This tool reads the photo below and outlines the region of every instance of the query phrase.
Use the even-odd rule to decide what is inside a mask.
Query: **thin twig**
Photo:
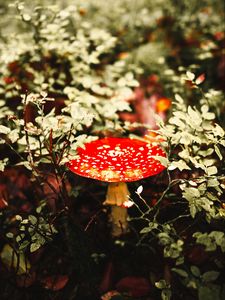
[[[98,215],[102,212],[102,210],[98,210],[100,211],[96,211],[98,212],[93,215],[84,229],[84,231],[87,231],[90,226],[94,221]]]

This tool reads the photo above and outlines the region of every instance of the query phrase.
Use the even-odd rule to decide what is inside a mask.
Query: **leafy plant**
[[[222,1],[153,1],[149,0],[79,1],[29,1],[23,3],[16,2],[8,7],[6,1],[0,7],[1,40],[0,51],[0,222],[0,291],[3,299],[33,299],[34,295],[48,299],[148,299],[220,300],[224,298],[224,258],[225,244],[224,227],[225,205],[225,179],[223,162],[225,150],[224,88],[222,84],[224,77],[224,15]],[[104,204],[105,183],[79,177],[69,172],[67,162],[78,155],[77,148],[85,147],[85,143],[106,136],[138,138],[143,141],[160,144],[167,157],[155,157],[167,168],[160,175],[137,182],[129,183],[131,206],[128,210],[130,230],[126,235],[116,238],[111,237],[107,214]]]

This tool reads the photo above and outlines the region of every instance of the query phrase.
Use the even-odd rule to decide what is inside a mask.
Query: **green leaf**
[[[219,143],[220,144],[224,147],[225,147],[225,140],[223,139],[224,140],[220,140]]]
[[[30,216],[29,214],[28,219],[32,225],[35,225],[37,222],[37,218],[35,216],[31,215]]]
[[[1,125],[0,126],[0,133],[2,134],[6,134],[10,133],[11,129],[5,126]]]
[[[223,158],[222,154],[221,154],[220,150],[217,145],[214,145],[214,148],[216,153],[220,160],[224,159]]]
[[[188,187],[190,188],[185,188],[183,195],[186,199],[191,200],[194,198],[199,198],[201,195],[198,189],[199,188],[192,187]]]
[[[221,246],[222,249],[222,246],[225,242],[225,233],[221,231],[213,231],[211,232],[210,232],[208,236],[210,237],[208,238],[213,238],[218,246]]]
[[[187,165],[185,161],[181,160],[177,161],[173,161],[170,165],[168,169],[171,170],[173,170],[177,168],[181,171],[186,170],[190,170],[191,168]]]
[[[161,164],[166,167],[168,166],[169,162],[168,158],[161,156],[153,156],[156,160],[160,161]]]
[[[150,222],[148,227],[143,228],[140,232],[140,234],[144,234],[152,231],[152,230],[157,228],[158,226],[158,224],[153,222]]]
[[[175,94],[175,97],[176,101],[180,103],[181,104],[185,103],[184,102],[183,98],[178,94]]]
[[[16,215],[15,218],[17,221],[22,221],[22,217],[20,215]]]
[[[198,299],[201,300],[222,300],[224,299],[220,297],[220,286],[216,285],[210,285],[209,287],[207,286],[200,286],[198,292]]]
[[[166,289],[162,291],[161,294],[162,300],[170,300],[172,296],[172,293],[170,289]]]
[[[30,246],[30,251],[31,253],[34,252],[39,249],[42,245],[40,243],[36,242],[34,244],[33,242]]]
[[[26,259],[24,254],[22,253],[16,253],[12,247],[10,245],[6,244],[3,248],[0,256],[3,263],[10,269],[11,267],[15,270],[18,275],[21,275],[27,273],[31,267],[29,261]]]
[[[203,281],[206,282],[210,282],[215,281],[218,277],[220,273],[216,271],[209,271],[205,272],[202,276]]]
[[[193,289],[197,289],[198,287],[197,281],[194,279],[193,280],[189,280],[189,283],[188,281],[187,287]]]
[[[218,248],[216,247],[220,245],[222,252],[225,252],[225,236],[224,232],[218,231],[213,231],[208,234],[208,233],[195,232],[193,235],[193,237],[197,238],[196,242],[205,246],[207,248],[204,250],[209,251],[214,251]]]
[[[19,250],[22,251],[26,250],[29,245],[30,245],[30,241],[26,240],[22,242],[19,246]]]
[[[12,237],[13,239],[14,235],[12,232],[8,232],[6,235],[6,237],[11,239]]]
[[[187,278],[188,276],[188,274],[185,270],[177,268],[172,268],[172,272],[173,271],[178,274],[182,277]]]
[[[203,116],[205,120],[211,120],[215,119],[215,114],[211,112],[208,112],[203,115]]]
[[[8,161],[7,157],[6,159],[0,160],[0,172],[3,172],[4,171],[6,166],[8,162]]]
[[[19,138],[19,136],[18,129],[16,129],[12,130],[8,135],[9,140],[10,139],[12,143],[15,143]]]
[[[147,227],[143,228],[140,232],[140,234],[145,234],[152,231],[153,230],[149,227]]]
[[[186,74],[187,78],[191,81],[193,81],[195,77],[195,74],[189,71],[187,71]]]
[[[190,213],[192,218],[194,218],[197,212],[197,209],[195,205],[193,204],[191,204],[190,207]]]
[[[215,187],[220,185],[219,180],[218,182],[217,178],[209,178],[207,182],[207,186],[210,187]]]
[[[207,168],[207,173],[209,176],[217,174],[218,171],[216,166],[211,166]]]
[[[190,267],[192,274],[196,277],[200,277],[201,273],[199,268],[195,266],[191,266],[191,269]]]
[[[191,118],[191,123],[188,125],[192,126],[192,122],[195,128],[195,126],[200,126],[202,122],[202,119],[200,113],[192,108],[191,106],[188,106],[188,113]]]
[[[176,266],[181,265],[184,263],[184,256],[181,256],[177,258],[176,261]]]
[[[163,289],[167,287],[167,284],[165,280],[163,279],[159,280],[161,281],[155,282],[155,286],[159,289]]]
[[[172,117],[169,119],[169,123],[175,125],[179,128],[184,129],[186,125],[185,124],[185,123],[178,118],[176,117]]]
[[[224,129],[220,126],[217,124],[216,123],[213,131],[214,135],[221,137],[224,137],[225,133]]]
[[[143,190],[143,186],[141,184],[137,189],[136,193],[139,194],[141,194]]]

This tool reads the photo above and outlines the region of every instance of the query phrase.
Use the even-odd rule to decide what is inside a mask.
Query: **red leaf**
[[[137,115],[135,113],[123,112],[121,113],[119,113],[120,118],[125,121],[128,121],[132,123],[137,122]]]
[[[46,277],[46,278],[42,280],[42,285],[43,283],[44,288],[54,291],[56,291],[60,290],[64,288],[68,282],[69,279],[67,275],[60,275],[58,276],[52,276]]]
[[[36,274],[33,270],[33,272],[27,274],[21,275],[17,277],[16,282],[18,287],[28,287],[34,284],[36,280]]]
[[[114,269],[113,271],[113,266],[112,262],[109,262],[106,266],[106,268],[104,272],[103,277],[100,284],[99,289],[99,290],[101,293],[105,292],[111,288],[112,286],[113,277]]]
[[[0,184],[0,209],[3,209],[8,206],[8,193],[7,188],[5,184]]]
[[[224,36],[224,32],[221,32],[219,31],[215,33],[214,36],[217,41],[219,41],[223,39],[224,39],[225,35]]]
[[[110,291],[105,294],[101,296],[101,300],[110,300],[115,296],[121,295],[118,293],[119,292],[112,290],[114,291]]]
[[[167,98],[163,97],[161,99],[160,97],[157,101],[156,106],[156,111],[159,112],[164,112],[168,110],[171,106],[171,100]]]
[[[204,73],[200,75],[200,77],[199,75],[195,81],[196,85],[198,85],[202,83],[203,81],[204,83],[205,78],[205,74]]]
[[[116,285],[116,289],[120,292],[127,292],[130,296],[135,297],[143,297],[148,295],[150,291],[150,285],[149,281],[145,278],[141,277],[128,276],[121,279]]]
[[[8,205],[8,204],[2,197],[0,200],[0,209],[3,209],[7,207]]]
[[[204,247],[200,246],[201,245],[197,245],[193,247],[192,247],[188,253],[187,256],[188,259],[192,264],[199,265],[203,264],[209,257],[208,253],[205,252]]]
[[[4,77],[3,79],[6,84],[10,84],[14,82],[15,80],[15,78],[13,77]]]

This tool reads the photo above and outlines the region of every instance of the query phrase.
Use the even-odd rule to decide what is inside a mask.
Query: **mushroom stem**
[[[128,224],[127,219],[128,215],[127,208],[121,207],[114,205],[111,208],[110,220],[112,227],[111,232],[113,237],[118,237],[127,232],[128,232]]]
[[[127,215],[128,217],[127,207],[126,203],[130,200],[128,198],[129,194],[130,194],[126,183],[122,182],[117,182],[119,183],[111,182],[113,183],[109,183],[106,197],[106,201],[104,203],[105,205],[109,205],[111,206],[111,210],[110,221],[112,225],[112,236],[119,236],[124,233],[128,232],[128,228]]]

